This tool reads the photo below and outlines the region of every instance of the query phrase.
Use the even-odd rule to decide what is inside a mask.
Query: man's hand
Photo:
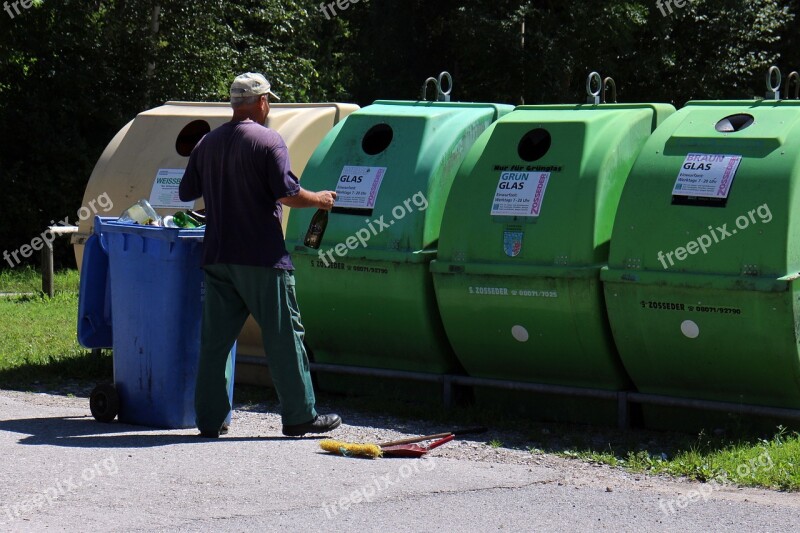
[[[316,193],[318,198],[318,208],[329,211],[333,208],[337,193],[333,191],[321,191]]]

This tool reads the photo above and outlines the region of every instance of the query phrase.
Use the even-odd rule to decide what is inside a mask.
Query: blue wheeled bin
[[[86,244],[81,280],[78,325],[78,339],[87,348],[106,348],[113,345],[114,385],[98,385],[90,400],[93,414],[99,421],[112,421],[117,412],[120,422],[166,428],[185,428],[195,426],[194,396],[200,345],[200,335],[204,289],[201,265],[204,228],[191,230],[122,224],[111,219],[97,217],[94,232]],[[229,357],[226,376],[232,401],[235,345]]]

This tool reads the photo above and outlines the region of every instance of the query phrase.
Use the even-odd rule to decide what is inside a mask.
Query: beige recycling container
[[[179,201],[177,188],[186,166],[190,152],[203,135],[231,119],[232,111],[228,103],[168,102],[164,105],[141,113],[121,129],[105,149],[96,165],[87,185],[82,205],[108,205],[109,198],[114,206],[106,213],[99,211],[100,216],[116,216],[141,198],[148,199],[160,215],[164,216],[186,208],[203,208],[202,199],[190,205]],[[288,147],[293,171],[297,176],[301,176],[311,155],[328,132],[339,122],[360,107],[353,104],[276,104],[272,105],[266,125],[281,134]],[[239,340],[238,354],[264,356],[259,328],[250,317]],[[79,222],[79,231],[72,238],[79,270],[82,260],[84,243],[93,231],[93,218]],[[264,378],[253,378],[250,371],[238,375],[245,381],[261,382]],[[288,208],[284,208],[284,232],[288,219]],[[104,195],[102,204],[96,200]]]

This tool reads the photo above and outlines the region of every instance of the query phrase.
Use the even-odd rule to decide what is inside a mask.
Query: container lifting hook
[[[780,88],[782,83],[782,75],[780,69],[776,66],[772,66],[767,73],[766,82],[767,89],[766,98],[768,100],[773,100],[777,101],[781,100]]]
[[[606,92],[609,86],[611,89],[611,94],[612,96],[611,103],[617,103],[617,90],[615,81],[611,77],[607,77],[603,82],[603,90],[602,94],[603,98],[603,103],[608,103],[608,100],[606,96]]]
[[[451,94],[453,87],[453,80],[451,75],[446,70],[440,74],[438,78],[430,77],[426,79],[421,91],[421,100],[429,101],[427,96],[428,88],[432,82],[436,90],[436,101],[443,102],[451,102]],[[446,81],[447,91],[443,90],[445,79]]]
[[[587,103],[597,105],[601,104],[603,88],[603,80],[601,76],[598,72],[591,72],[586,81]],[[596,90],[592,87],[596,85]]]
[[[800,99],[800,74],[796,71],[792,71],[789,75],[787,79],[786,90],[789,98],[797,100]],[[792,86],[794,83],[794,95],[792,98]]]
[[[587,79],[586,87],[587,97],[587,103],[596,105],[608,103],[607,94],[608,89],[610,88],[612,103],[617,103],[617,90],[615,81],[610,77],[603,78],[598,72],[592,72]]]

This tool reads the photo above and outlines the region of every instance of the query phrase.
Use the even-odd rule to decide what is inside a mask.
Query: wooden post
[[[78,232],[78,226],[51,226],[46,231],[52,234],[52,239],[44,239],[44,245],[42,249],[42,258],[41,262],[42,272],[42,292],[52,299],[54,296],[54,269],[53,246],[53,240],[60,236],[70,235]]]
[[[44,239],[44,246],[42,249],[42,292],[50,298],[54,298],[54,275],[53,246],[51,241]]]

